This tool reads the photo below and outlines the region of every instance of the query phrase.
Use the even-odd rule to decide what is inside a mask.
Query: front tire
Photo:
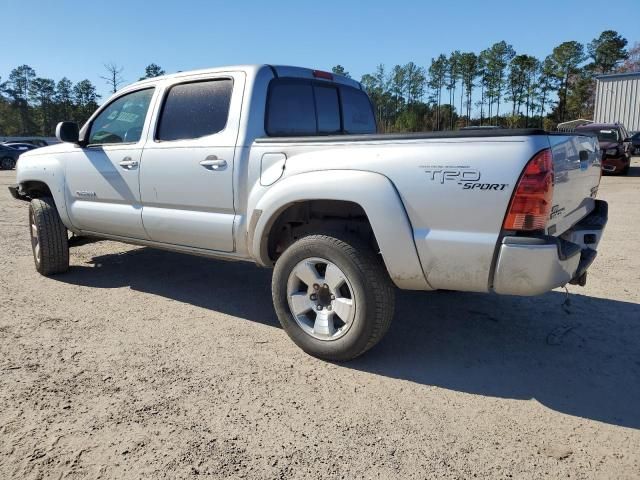
[[[620,173],[620,175],[627,176],[630,170],[630,163],[627,165],[626,165]]]
[[[10,170],[14,168],[15,166],[15,162],[13,158],[9,157],[3,157],[0,161],[0,169],[5,170]]]
[[[347,361],[362,354],[377,344],[387,331],[393,316],[395,300],[395,289],[379,256],[366,244],[357,237],[318,234],[304,237],[294,243],[281,255],[275,266],[272,282],[272,291],[274,306],[282,327],[292,340],[303,350],[313,356],[330,361]]]
[[[35,198],[30,201],[29,216],[30,232],[33,256],[36,269],[40,274],[47,276],[67,271],[69,267],[69,250],[67,230],[60,218],[53,199],[49,197]]]

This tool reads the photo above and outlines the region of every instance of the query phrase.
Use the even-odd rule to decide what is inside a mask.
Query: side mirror
[[[79,128],[77,122],[59,122],[56,128],[56,138],[62,142],[71,143],[79,143]]]

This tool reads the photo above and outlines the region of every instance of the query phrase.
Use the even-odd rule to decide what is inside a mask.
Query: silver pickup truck
[[[10,189],[15,198],[30,201],[29,222],[36,269],[43,275],[59,274],[69,269],[69,247],[79,237],[102,238],[221,259],[250,261],[274,269],[272,285],[274,309],[285,331],[305,352],[329,360],[348,360],[365,352],[383,337],[393,317],[395,288],[418,290],[442,289],[532,296],[569,283],[583,284],[607,220],[607,203],[596,198],[601,172],[600,150],[593,136],[551,134],[541,130],[491,130],[377,135],[373,107],[358,81],[321,71],[285,66],[258,65],[220,68],[181,73],[137,82],[119,91],[101,106],[80,130],[76,123],[62,122],[56,129],[60,144],[23,153],[17,167],[17,184]]]

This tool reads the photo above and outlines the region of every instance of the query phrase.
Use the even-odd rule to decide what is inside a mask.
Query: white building
[[[594,123],[612,123],[619,122],[624,124],[627,130],[634,131],[640,130],[640,72],[630,72],[617,74],[601,75],[597,77],[595,102],[594,119]]]

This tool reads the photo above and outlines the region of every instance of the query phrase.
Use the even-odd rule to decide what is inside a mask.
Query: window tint
[[[341,132],[340,113],[338,94],[337,89],[333,87],[315,86],[315,96],[317,115],[317,125],[318,133],[323,134],[337,134]]]
[[[269,94],[269,102],[266,129],[269,135],[277,136],[298,135],[316,135],[316,123],[313,91],[310,83],[292,82],[285,81],[283,82],[272,83]]]
[[[216,133],[224,129],[227,121],[233,84],[232,79],[220,79],[182,84],[171,87],[166,97],[162,111],[156,138],[165,141],[197,138]]]
[[[89,144],[135,143],[139,141],[143,128],[146,116],[153,93],[153,88],[134,92],[120,97],[107,106],[96,118],[92,123],[89,138]]]
[[[333,83],[291,78],[273,79],[270,84],[265,127],[267,134],[271,136],[286,136],[376,133],[376,128],[374,114],[368,98],[364,92],[348,86],[340,86]]]
[[[352,134],[364,134],[377,132],[372,108],[369,100],[367,96],[364,92],[351,88],[341,88],[341,93],[344,129],[345,133]]]

